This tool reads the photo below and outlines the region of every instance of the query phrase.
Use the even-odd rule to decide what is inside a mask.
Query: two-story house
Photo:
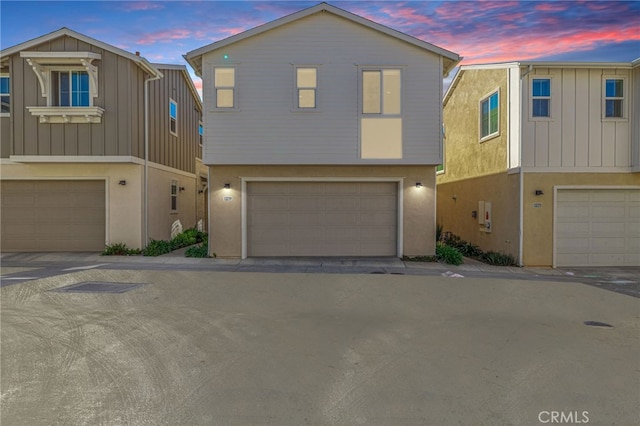
[[[444,98],[445,153],[443,166],[437,177],[438,222],[447,230],[487,250],[511,253],[525,266],[609,266],[640,265],[640,60],[626,63],[519,62],[461,66]]]
[[[63,27],[63,29],[0,51],[0,84],[2,103],[0,118],[1,251],[101,251],[106,244],[123,243],[135,248],[143,247],[150,238],[165,239],[169,237],[172,223],[179,219],[185,227],[197,225],[197,202],[204,203],[203,184],[196,159],[201,156],[201,103],[185,66],[151,64],[146,59]]]
[[[184,56],[203,80],[205,141],[203,162],[209,167],[210,250],[222,257],[273,256],[393,256],[433,254],[435,249],[435,166],[441,162],[441,137],[443,78],[461,59],[456,54],[335,7],[323,3],[192,51]]]

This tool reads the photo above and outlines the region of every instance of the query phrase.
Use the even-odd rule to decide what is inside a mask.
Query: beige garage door
[[[397,252],[397,182],[250,182],[247,186],[247,252],[249,256],[395,256]]]
[[[640,266],[640,189],[559,189],[557,193],[557,206],[555,230],[556,236],[556,266]]]
[[[1,181],[1,251],[103,251],[105,242],[105,181],[55,181]]]

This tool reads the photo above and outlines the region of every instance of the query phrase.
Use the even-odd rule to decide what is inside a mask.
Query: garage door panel
[[[247,206],[247,251],[249,256],[356,256],[361,255],[392,256],[396,254],[397,226],[397,184],[392,182],[249,182],[247,186],[248,201]],[[264,193],[277,194],[268,196]],[[264,198],[272,199],[265,202]]]
[[[634,189],[559,189],[557,195],[555,231],[555,245],[556,257],[555,262],[557,266],[640,266],[640,219],[638,215],[640,208],[634,200],[640,199],[640,190]]]
[[[82,181],[70,180],[64,181],[48,180],[38,181],[1,181],[2,199],[2,250],[7,251],[102,251],[105,243],[105,220],[106,216],[105,187],[104,181]]]

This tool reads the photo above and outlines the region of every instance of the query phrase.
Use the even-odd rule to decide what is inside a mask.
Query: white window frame
[[[203,146],[204,134],[204,126],[202,121],[199,121],[198,128],[198,143],[201,148]]]
[[[479,112],[478,116],[479,120],[479,137],[480,143],[494,138],[500,135],[500,92],[499,87],[481,98],[478,104],[479,108]],[[490,103],[490,99],[495,95],[497,95],[498,102],[497,107],[498,118],[497,119],[497,129],[493,132],[491,132],[491,126],[490,119],[491,117],[489,109],[489,132],[486,136],[482,134],[482,119],[483,115],[482,106],[485,101]]]
[[[171,180],[170,191],[170,213],[177,213],[178,211],[178,202],[179,182],[176,180]],[[175,203],[175,209],[174,206],[174,201]]]
[[[9,111],[7,112],[0,112],[0,117],[9,117],[11,113],[11,78],[9,74],[7,73],[0,73],[0,78],[7,78],[8,80],[8,92],[6,93],[0,93],[1,97],[7,97],[9,100]]]
[[[319,65],[296,65],[293,67],[294,79],[294,91],[293,110],[299,112],[314,112],[319,110],[319,101],[318,97],[319,91],[318,89],[319,85]],[[302,69],[311,69],[315,70],[316,76],[315,86],[301,86],[298,80],[298,70]],[[301,90],[314,90],[314,107],[304,107],[300,106],[300,101],[299,94]]]
[[[90,73],[84,67],[62,67],[58,68],[53,68],[49,70],[50,76],[49,81],[51,86],[50,91],[51,96],[49,98],[50,106],[61,108],[84,108],[93,107],[93,99],[91,85],[92,85]],[[70,105],[64,106],[60,105],[61,101],[61,95],[60,74],[69,74],[69,85],[71,86],[72,82],[71,72],[80,72],[86,74],[89,86],[88,89],[88,105],[71,105],[72,101],[71,97],[69,101]],[[69,94],[70,98],[73,93],[72,87],[69,87]],[[57,81],[55,81],[54,75],[57,76]]]
[[[603,75],[602,80],[602,119],[606,121],[626,121],[628,118],[628,81],[625,75]],[[622,97],[606,97],[606,84],[607,80],[622,80],[623,84],[623,90]],[[621,100],[622,112],[622,116],[606,116],[606,106],[607,100]]]
[[[213,95],[213,109],[219,111],[233,111],[238,110],[238,98],[237,94],[238,80],[238,67],[235,65],[231,65],[225,64],[223,65],[218,65],[213,67],[212,77]],[[216,84],[216,69],[232,69],[234,76],[234,83],[232,86],[220,85]],[[229,107],[222,106],[218,106],[218,90],[232,90],[233,106]]]
[[[360,104],[360,115],[363,117],[390,117],[402,117],[404,96],[404,74],[403,67],[399,66],[389,66],[387,67],[360,67],[360,73],[359,84],[360,94],[359,98]],[[384,109],[384,71],[399,71],[400,75],[399,109],[399,113],[387,113]],[[380,84],[379,88],[380,96],[379,100],[380,104],[379,108],[380,112],[364,112],[364,80],[364,74],[368,72],[380,72]]]
[[[174,99],[170,98],[169,99],[169,129],[171,134],[175,136],[178,136],[178,104]],[[171,112],[171,108],[174,104],[175,106],[175,117],[172,116]],[[172,129],[172,122],[176,123],[174,124],[175,129]]]
[[[542,75],[537,76],[535,75],[530,78],[530,96],[531,100],[530,105],[529,118],[533,121],[547,121],[551,120],[553,112],[552,109],[553,80],[550,76]],[[534,80],[549,80],[549,96],[534,96],[533,91]],[[548,116],[534,116],[534,100],[547,100],[548,104]]]

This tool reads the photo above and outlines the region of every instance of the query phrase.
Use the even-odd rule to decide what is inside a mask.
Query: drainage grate
[[[585,321],[584,324],[588,326],[599,327],[612,328],[613,326],[609,324],[601,322],[595,321]]]
[[[130,283],[108,282],[82,282],[79,283],[51,290],[56,292],[75,293],[124,293],[142,286],[144,283]]]

